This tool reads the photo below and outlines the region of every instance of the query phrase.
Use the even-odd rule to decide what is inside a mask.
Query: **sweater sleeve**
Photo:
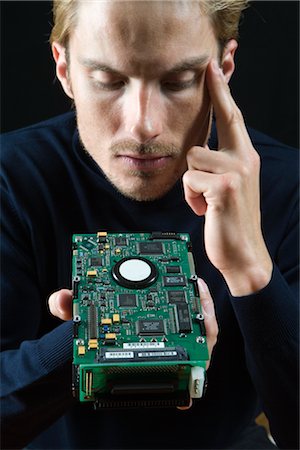
[[[269,420],[271,432],[279,448],[293,449],[298,448],[298,346],[299,326],[298,322],[299,314],[298,294],[299,290],[298,283],[298,213],[296,207],[289,224],[289,228],[278,250],[271,281],[266,287],[256,294],[243,297],[231,297],[232,304],[243,335],[248,368],[261,401],[263,409]]]
[[[1,202],[2,210],[1,218],[2,222],[1,255],[2,259],[1,312],[2,323],[1,333],[1,422],[2,448],[22,448],[66,411],[73,402],[71,392],[72,322],[60,323],[51,331],[51,326],[45,331],[44,319],[46,300],[39,285],[36,273],[33,253],[30,249],[28,233],[20,215],[13,206],[7,191],[4,188]]]

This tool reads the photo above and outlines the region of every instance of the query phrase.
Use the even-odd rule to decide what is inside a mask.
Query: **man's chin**
[[[125,197],[135,201],[142,202],[149,202],[160,199],[170,191],[178,180],[178,178],[173,180],[168,183],[160,183],[154,180],[149,177],[142,180],[138,180],[138,182],[125,182],[123,183],[118,180],[114,180],[108,177],[108,180],[115,188],[118,191]]]

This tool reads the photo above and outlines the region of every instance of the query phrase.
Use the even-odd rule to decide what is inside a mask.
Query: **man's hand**
[[[253,147],[245,126],[242,115],[231,95],[225,78],[216,61],[212,60],[208,66],[206,74],[207,84],[215,114],[219,146],[218,151],[210,151],[208,147],[193,147],[187,154],[188,169],[183,178],[186,201],[197,215],[205,215],[205,246],[208,257],[212,263],[224,277],[233,296],[240,296],[250,294],[261,289],[267,285],[270,280],[272,272],[272,262],[264,241],[261,229],[260,198],[259,183],[260,161],[259,156]]]

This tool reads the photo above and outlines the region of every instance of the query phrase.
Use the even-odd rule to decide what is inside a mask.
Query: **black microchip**
[[[104,346],[105,345],[111,346],[116,344],[116,340],[114,339],[105,339],[103,342]]]
[[[178,303],[176,306],[177,315],[178,321],[178,332],[183,333],[188,333],[192,332],[190,315],[188,305],[187,303]]]
[[[95,248],[94,244],[85,240],[84,242],[83,240],[82,246],[84,246],[84,248],[90,250],[91,248]]]
[[[123,294],[119,294],[119,306],[122,307],[136,307],[137,305],[136,295],[134,294],[125,293]]]
[[[102,259],[99,257],[92,257],[90,260],[90,265],[93,266],[101,266],[102,264]]]
[[[164,282],[164,286],[186,286],[186,277],[184,276],[164,276],[163,278]]]
[[[168,302],[174,304],[179,303],[181,302],[186,303],[185,291],[168,291]]]
[[[178,266],[167,266],[166,269],[167,273],[180,273],[180,267]]]
[[[179,234],[175,232],[152,232],[150,239],[166,239],[177,240],[181,240],[181,238]]]
[[[165,334],[163,320],[159,319],[150,320],[148,319],[146,320],[138,320],[137,325],[137,330],[139,335],[146,336],[152,336],[161,335]]]
[[[127,241],[126,237],[116,237],[115,240],[115,245],[118,246],[127,246]]]
[[[139,250],[140,254],[162,254],[164,253],[163,246],[161,242],[140,242],[139,245]]]

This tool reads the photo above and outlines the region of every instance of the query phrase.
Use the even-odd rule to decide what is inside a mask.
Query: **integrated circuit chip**
[[[164,253],[163,246],[164,245],[160,242],[152,241],[148,242],[140,242],[139,245],[139,253],[141,254],[145,254],[152,255],[157,254],[159,255]]]
[[[186,298],[185,293],[184,291],[171,291],[171,290],[167,292],[168,298],[168,302],[171,303],[175,303],[186,302]]]
[[[127,241],[126,237],[119,236],[115,238],[115,245],[118,246],[122,247],[123,246],[127,246]]]
[[[92,249],[93,247],[94,249],[94,244],[91,242],[84,240],[86,241],[83,241],[81,246],[88,250]]]
[[[180,267],[178,266],[167,266],[166,269],[167,273],[180,273]]]
[[[186,303],[178,303],[176,306],[177,315],[178,321],[178,332],[183,333],[190,333],[192,330],[191,326],[191,322],[188,304]]]
[[[122,293],[124,294],[119,294],[119,306],[122,307],[135,307],[137,306],[137,302],[136,295],[134,294],[126,293]]]
[[[163,278],[164,282],[164,286],[168,286],[172,287],[177,286],[186,286],[186,277],[182,275],[183,276],[164,276]]]
[[[137,322],[137,326],[138,334],[142,336],[154,336],[161,335],[165,334],[164,326],[164,322],[160,319],[156,319],[152,320],[146,319],[148,320],[140,320]]]
[[[101,266],[102,264],[102,258],[100,257],[92,257],[90,260],[90,265],[93,266]]]

